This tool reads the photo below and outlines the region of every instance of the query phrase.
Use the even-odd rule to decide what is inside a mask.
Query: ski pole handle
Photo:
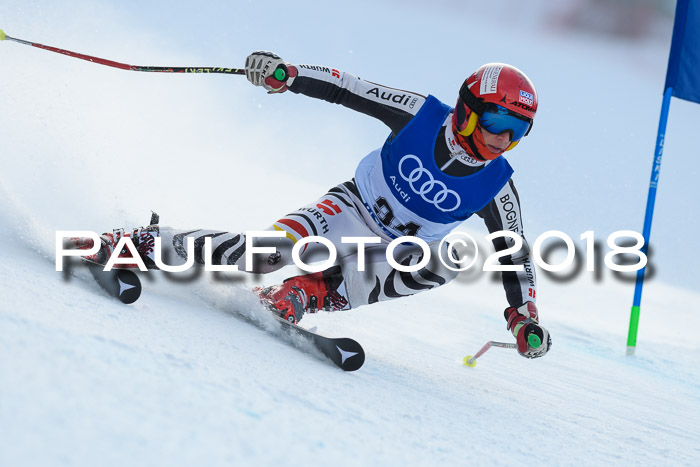
[[[274,78],[279,81],[282,82],[286,82],[289,76],[288,68],[284,64],[280,64],[275,70],[273,74]]]
[[[533,333],[530,333],[528,336],[527,341],[528,339],[528,345],[534,349],[538,348],[540,347],[542,343],[540,337]]]

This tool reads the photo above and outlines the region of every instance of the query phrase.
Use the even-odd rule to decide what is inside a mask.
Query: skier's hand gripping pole
[[[0,30],[0,41],[7,40],[76,58],[111,67],[125,70],[145,72],[178,73],[211,73],[241,75],[245,74],[245,69],[222,67],[176,67],[154,66],[143,66],[131,65],[71,51],[28,41],[8,36],[4,31]]]
[[[476,367],[476,360],[492,347],[498,347],[512,349],[518,349],[518,344],[512,343],[506,343],[493,341],[489,341],[473,356],[465,356],[462,364],[471,368]],[[531,348],[536,349],[542,345],[541,339],[535,334],[533,333],[528,336],[528,344]]]
[[[552,344],[549,333],[546,328],[540,325],[538,319],[538,311],[534,302],[529,301],[518,307],[509,307],[505,309],[504,316],[507,322],[507,329],[511,331],[517,342],[517,349],[520,355],[527,358],[536,358],[544,356],[549,350]],[[533,346],[531,341],[533,335],[539,339],[539,345]]]
[[[297,75],[297,68],[287,63],[280,57],[274,53],[266,51],[257,51],[250,54],[246,59],[245,70],[246,76],[249,81],[256,86],[262,86],[270,93],[280,93],[286,91],[293,80]]]
[[[505,309],[504,316],[507,322],[507,329],[511,331],[516,340],[516,343],[507,343],[491,341],[487,342],[474,356],[468,356],[463,359],[464,366],[474,367],[477,359],[492,347],[499,347],[503,348],[516,349],[521,356],[528,358],[537,358],[546,354],[552,345],[551,339],[547,330],[538,323],[538,313],[537,308],[534,302],[529,301],[518,307],[509,307]]]

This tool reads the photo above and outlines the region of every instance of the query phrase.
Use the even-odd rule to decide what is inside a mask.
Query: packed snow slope
[[[446,465],[519,463],[693,465],[700,463],[700,370],[698,281],[687,246],[700,221],[686,207],[698,204],[697,162],[687,143],[700,118],[697,107],[673,101],[654,228],[656,275],[645,286],[637,356],[624,356],[633,285],[598,264],[597,274],[581,272],[566,280],[539,273],[538,308],[555,344],[546,358],[529,361],[505,349],[490,349],[472,370],[461,365],[462,358],[477,351],[487,340],[511,340],[501,313],[506,304],[500,281],[484,274],[464,274],[448,286],[409,298],[344,312],[309,315],[301,323],[329,336],[350,336],[364,345],[366,365],[354,374],[342,372],[298,342],[281,336],[248,290],[256,284],[272,284],[296,272],[293,268],[270,277],[202,275],[175,279],[156,274],[143,275],[144,294],[130,307],[105,296],[84,271],[55,272],[55,231],[64,229],[102,231],[145,224],[156,209],[165,225],[242,231],[261,228],[352,176],[356,162],[385,139],[388,130],[371,118],[297,95],[268,95],[238,77],[133,73],[108,68],[9,42],[0,44],[2,169],[0,176],[0,465]],[[526,70],[538,87],[542,105],[533,132],[508,158],[514,167],[529,241],[550,229],[567,232],[584,252],[579,234],[592,229],[602,244],[612,231],[641,228],[669,40],[630,42],[562,33],[547,25],[546,2],[535,2],[517,18],[531,27],[510,27],[501,20],[514,4],[468,9],[439,1],[430,9],[414,4],[357,2],[346,10],[324,10],[308,1],[268,6],[215,3],[196,7],[184,2],[80,2],[8,1],[0,5],[0,26],[12,36],[139,65],[241,66],[250,50],[273,49],[291,62],[331,65],[375,82],[436,96],[450,104],[463,78],[481,63],[504,60]],[[477,218],[463,226],[476,237],[484,234]],[[248,324],[239,314],[262,320],[262,329]]]

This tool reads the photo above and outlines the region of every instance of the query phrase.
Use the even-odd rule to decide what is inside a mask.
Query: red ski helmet
[[[506,150],[513,149],[522,137],[528,134],[532,126],[538,103],[536,90],[528,77],[519,69],[503,63],[490,63],[480,67],[464,82],[459,92],[459,96],[453,115],[453,124],[458,134],[465,138],[471,136],[478,125],[491,133],[509,132],[512,142]],[[500,155],[481,150],[478,155],[486,159],[494,159]],[[475,138],[469,138],[473,150],[478,150],[483,144],[475,144]],[[477,138],[476,143],[482,143],[482,138]]]

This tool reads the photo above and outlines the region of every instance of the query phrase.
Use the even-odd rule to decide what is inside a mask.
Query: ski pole
[[[148,72],[175,73],[217,73],[222,74],[245,75],[245,69],[218,67],[174,67],[152,66],[143,66],[131,65],[71,51],[28,41],[8,36],[4,31],[0,29],[0,41],[8,40],[46,50],[68,56],[120,69],[133,71]],[[277,67],[274,73],[275,78],[280,81],[286,81],[288,74],[286,66],[281,65]]]
[[[517,344],[513,343],[506,343],[494,341],[489,341],[473,356],[465,356],[462,364],[471,368],[476,367],[476,360],[492,347],[498,347],[512,349],[517,349]],[[533,348],[538,348],[541,344],[541,339],[535,333],[530,333],[528,337],[528,345]]]

